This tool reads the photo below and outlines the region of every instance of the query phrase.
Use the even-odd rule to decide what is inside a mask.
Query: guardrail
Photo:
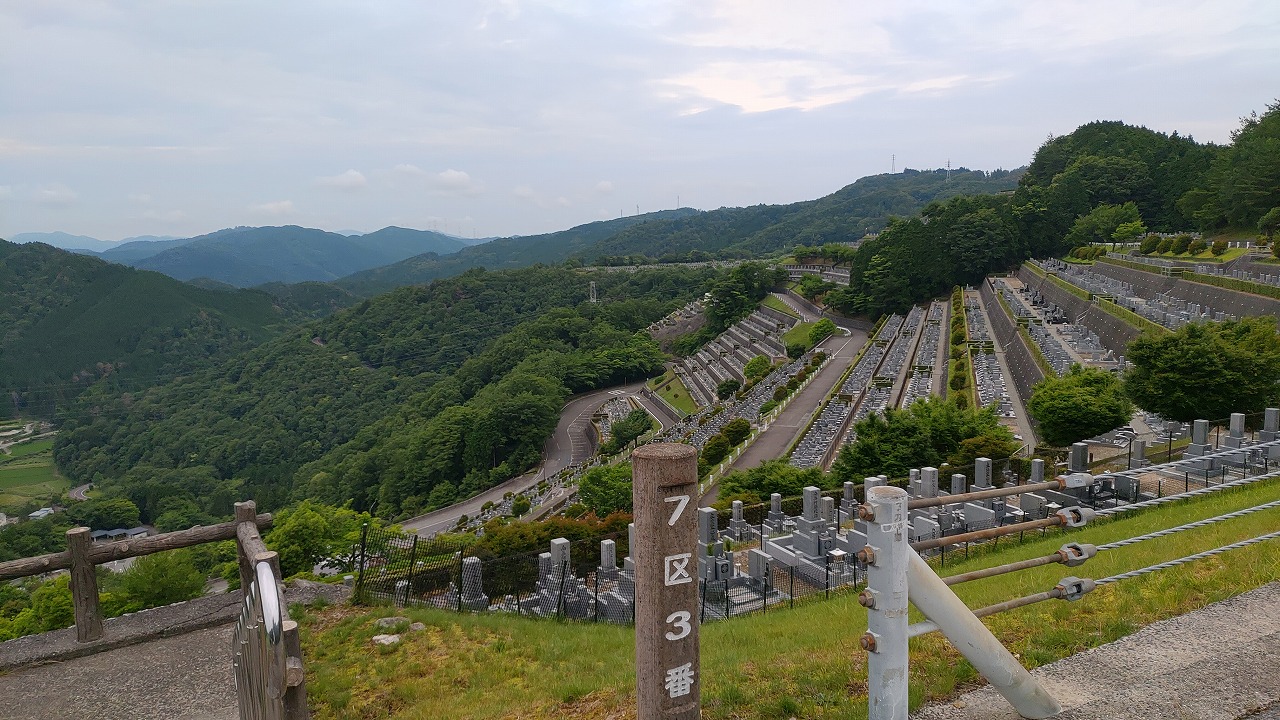
[[[304,720],[310,716],[306,702],[304,674],[297,623],[289,619],[279,591],[278,554],[265,550],[252,557],[253,580],[244,586],[244,601],[241,614],[235,626],[231,649],[238,709],[241,720]]]

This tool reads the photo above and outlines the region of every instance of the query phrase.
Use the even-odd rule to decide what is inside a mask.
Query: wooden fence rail
[[[73,599],[78,642],[89,642],[102,638],[103,626],[95,567],[113,561],[213,542],[236,539],[242,587],[246,587],[254,580],[253,558],[268,552],[259,533],[260,529],[270,528],[273,521],[271,514],[257,514],[254,501],[236,503],[234,521],[167,533],[143,538],[94,544],[88,527],[73,528],[67,531],[68,547],[66,551],[0,563],[0,582],[63,569],[71,569],[70,587]],[[278,556],[270,552],[272,567],[277,578],[281,577]]]

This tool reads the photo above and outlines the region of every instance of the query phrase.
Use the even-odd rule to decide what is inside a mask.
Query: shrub
[[[1154,235],[1148,235],[1142,239],[1139,249],[1142,254],[1150,254],[1156,250],[1161,241],[1160,236],[1152,234]]]
[[[1185,253],[1190,245],[1192,240],[1190,235],[1183,234],[1175,237],[1171,243],[1170,250],[1175,254],[1181,254]]]
[[[514,517],[519,517],[529,512],[532,506],[528,497],[524,496],[518,496],[512,503],[511,512]]]
[[[1172,245],[1173,241],[1171,238],[1162,238],[1158,244],[1156,250],[1157,253],[1165,253],[1169,251]]]
[[[1212,255],[1216,256],[1220,256],[1224,254],[1228,248],[1228,242],[1222,238],[1212,243],[1211,250]]]
[[[1202,239],[1196,239],[1191,242],[1188,247],[1187,250],[1190,254],[1197,255],[1208,249],[1208,244]]]

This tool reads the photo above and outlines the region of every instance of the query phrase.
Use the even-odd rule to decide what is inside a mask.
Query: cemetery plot
[[[1188,323],[1210,320],[1222,321],[1236,318],[1232,315],[1180,298],[1171,293],[1160,293],[1151,298],[1140,297],[1132,284],[1090,271],[1082,267],[1053,259],[1049,259],[1036,262],[1044,271],[1055,273],[1067,281],[1101,299],[1111,302],[1163,327],[1174,330]]]

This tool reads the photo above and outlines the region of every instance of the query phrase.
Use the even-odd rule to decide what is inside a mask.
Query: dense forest
[[[194,371],[214,360],[228,358],[280,333],[305,318],[307,312],[290,300],[255,291],[223,292],[195,287],[154,272],[144,272],[36,243],[19,245],[0,241],[0,399],[0,419],[16,413],[26,416],[52,417],[59,405],[105,377],[113,387],[131,389],[153,384],[160,379]]]
[[[711,268],[589,273],[560,267],[537,266],[505,273],[472,270],[453,278],[389,293],[282,336],[229,361],[142,392],[121,394],[94,388],[64,415],[54,454],[61,470],[76,481],[93,481],[134,501],[146,522],[179,503],[196,520],[228,513],[232,499],[254,496],[262,507],[278,507],[293,498],[312,497],[393,517],[435,507],[509,477],[535,462],[568,394],[638,378],[659,370],[663,355],[643,328],[699,294],[723,273]],[[601,303],[586,302],[590,280],[596,281]]]
[[[1228,147],[1198,143],[1191,138],[1112,122],[1092,122],[1065,136],[1050,139],[1040,148],[1012,194],[972,195],[929,203],[916,218],[895,218],[877,238],[867,241],[849,257],[851,286],[830,290],[825,300],[845,313],[871,314],[904,310],[911,304],[938,295],[953,285],[971,283],[994,270],[1004,269],[1024,258],[1063,254],[1077,243],[1120,236],[1123,225],[1166,233],[1196,228],[1206,231],[1226,229],[1257,230],[1265,214],[1280,206],[1280,104],[1274,104],[1263,115],[1245,118]]]

